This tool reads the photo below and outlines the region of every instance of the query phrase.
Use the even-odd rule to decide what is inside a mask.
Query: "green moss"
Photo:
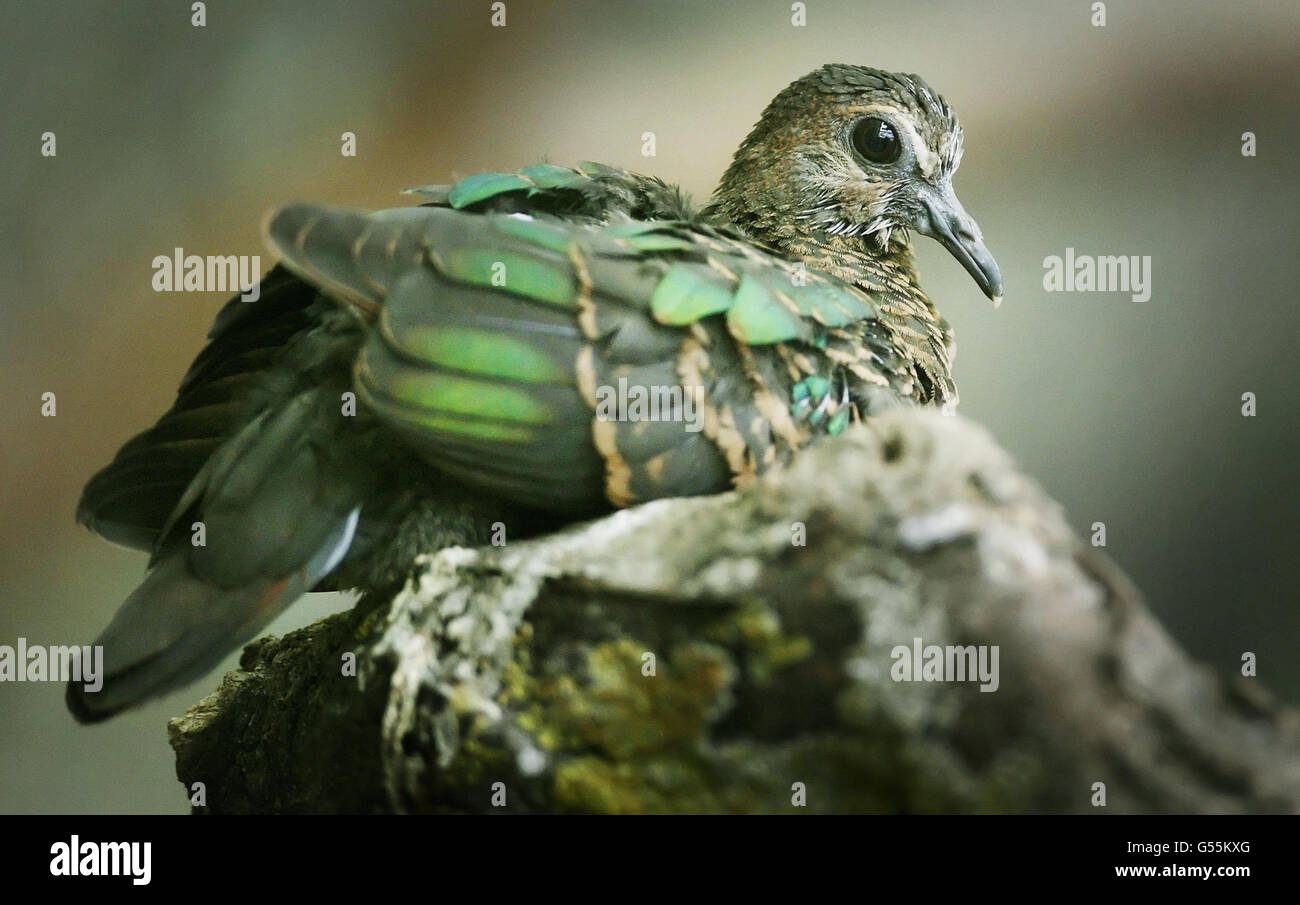
[[[744,662],[747,678],[761,685],[767,684],[783,668],[806,659],[814,653],[812,640],[803,635],[785,634],[778,614],[760,601],[751,601],[743,604],[725,618],[707,628],[706,637],[732,647],[739,646],[744,650]]]
[[[947,762],[945,754],[911,743],[865,700],[850,704],[862,686],[842,685],[837,718],[792,729],[778,719],[762,728],[732,725],[726,719],[770,698],[775,708],[799,707],[799,692],[781,690],[816,652],[811,638],[785,630],[778,612],[759,600],[731,608],[683,614],[661,624],[626,616],[612,607],[599,615],[606,638],[566,637],[525,622],[517,634],[514,659],[503,672],[499,702],[511,724],[549,755],[546,772],[536,777],[515,777],[510,799],[538,810],[617,814],[666,813],[877,813],[1017,810],[1037,780],[1013,757],[975,770]],[[477,809],[490,782],[515,775],[498,733],[483,733],[471,726],[454,764],[436,780],[458,789],[468,808]],[[806,807],[792,802],[796,783],[805,791]],[[645,653],[655,654],[653,675],[646,675]],[[749,703],[732,713],[742,695]],[[871,724],[871,734],[853,727]],[[953,784],[964,772],[969,782]]]

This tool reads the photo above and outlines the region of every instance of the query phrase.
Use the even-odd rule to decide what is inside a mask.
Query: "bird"
[[[84,488],[78,522],[110,541],[150,552],[146,575],[95,642],[104,652],[102,687],[69,682],[66,703],[77,720],[93,723],[195,680],[308,590],[400,588],[421,552],[521,537],[651,500],[725,492],[789,462],[799,450],[891,407],[956,405],[951,329],[920,285],[909,242],[912,231],[940,241],[996,305],[1003,293],[1001,272],[951,185],[963,152],[963,133],[951,106],[918,76],[830,63],[793,82],[770,102],[702,207],[659,178],[596,163],[567,167],[547,162],[408,190],[420,203],[373,212],[309,203],[287,203],[264,219],[264,241],[279,257],[252,303],[237,296],[220,310],[169,411],[123,448]]]

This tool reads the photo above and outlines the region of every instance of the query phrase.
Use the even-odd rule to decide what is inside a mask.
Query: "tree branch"
[[[978,427],[960,418],[907,409],[802,452],[795,465],[735,494],[652,503],[550,536],[496,548],[443,550],[423,559],[418,576],[391,601],[371,601],[292,634],[255,643],[218,690],[169,727],[182,783],[204,782],[210,811],[491,811],[502,799],[511,811],[652,812],[790,812],[801,783],[809,812],[1092,812],[1096,783],[1105,783],[1106,810],[1128,812],[1300,812],[1300,722],[1248,679],[1222,677],[1190,661],[1154,620],[1125,576],[1071,533],[1058,506]],[[894,681],[895,652],[921,644],[997,646],[997,688],[983,693],[977,681]],[[356,650],[361,677],[342,676],[341,657]]]

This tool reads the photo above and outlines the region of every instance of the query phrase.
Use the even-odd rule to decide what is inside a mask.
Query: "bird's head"
[[[743,227],[791,240],[806,234],[859,239],[886,254],[906,245],[909,229],[938,240],[965,268],[995,304],[1002,296],[1002,279],[998,266],[984,244],[979,227],[955,195],[951,180],[962,158],[962,130],[950,106],[919,77],[833,63],[797,80],[775,97],[737,153],[714,198],[717,207]]]

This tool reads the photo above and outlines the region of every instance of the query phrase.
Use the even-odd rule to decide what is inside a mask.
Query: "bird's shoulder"
[[[482,213],[536,213],[589,222],[615,222],[619,220],[693,220],[698,214],[683,190],[659,178],[585,160],[576,167],[566,167],[548,163],[539,163],[514,172],[491,172],[472,175],[452,184],[419,186],[406,189],[406,193],[422,198],[426,204]]]

